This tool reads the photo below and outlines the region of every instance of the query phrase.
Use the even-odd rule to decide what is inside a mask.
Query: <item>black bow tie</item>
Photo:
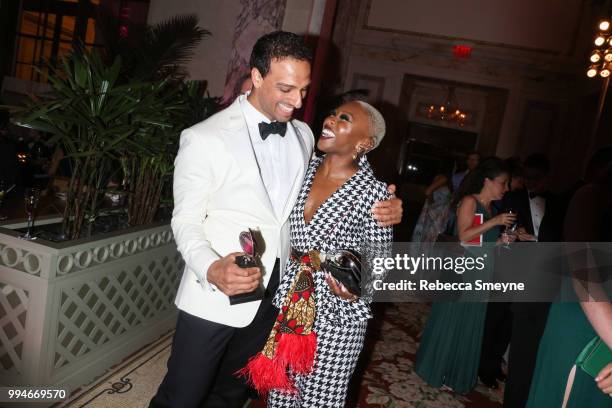
[[[279,134],[282,138],[286,134],[287,122],[279,122],[275,121],[275,122],[268,123],[264,122],[260,122],[258,125],[259,130],[262,140],[266,140],[267,137],[272,134]]]
[[[538,197],[546,198],[546,196],[544,192],[529,192],[528,196],[529,196],[530,200],[531,199]]]

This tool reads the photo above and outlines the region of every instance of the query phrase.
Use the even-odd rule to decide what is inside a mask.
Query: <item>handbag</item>
[[[580,367],[583,371],[592,377],[595,378],[604,367],[612,361],[612,351],[599,336],[595,336],[584,348],[580,353],[577,358],[574,365],[570,371],[566,384],[566,385],[562,407],[565,408],[569,399],[575,377],[576,367]]]
[[[361,296],[361,284],[362,280],[361,269],[362,269],[361,256],[357,251],[350,249],[342,249],[326,255],[325,260],[321,264],[321,269],[329,273],[351,293],[357,296]]]
[[[362,280],[361,269],[362,271],[361,255],[358,251],[351,249],[338,249],[325,254],[325,260],[321,262],[320,266],[322,270],[329,273],[351,293],[357,296],[361,296],[361,284]],[[354,202],[329,230],[325,235],[329,237],[336,229],[339,224],[347,217],[357,204],[357,202]]]
[[[576,360],[576,365],[589,375],[595,378],[604,367],[612,361],[612,351],[599,336],[597,336],[591,340],[580,353]]]

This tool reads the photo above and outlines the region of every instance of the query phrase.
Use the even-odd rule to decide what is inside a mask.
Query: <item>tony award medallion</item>
[[[257,246],[253,232],[250,230],[241,232],[239,236],[239,241],[242,249],[245,255],[236,257],[236,264],[241,268],[255,267],[260,266],[260,256],[257,250]],[[231,305],[239,304],[263,299],[264,293],[263,287],[260,284],[254,291],[247,293],[229,296],[230,304]]]

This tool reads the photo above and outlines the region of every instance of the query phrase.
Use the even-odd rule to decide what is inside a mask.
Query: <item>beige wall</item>
[[[583,0],[542,0],[483,0],[437,1],[372,0],[367,19],[368,26],[391,30],[416,32],[431,35],[465,39],[535,49],[565,52],[572,47],[578,21],[576,17],[580,15]]]
[[[179,14],[188,14],[193,13],[198,15],[201,27],[210,31],[212,35],[205,38],[196,50],[196,55],[188,66],[191,79],[204,79],[208,81],[211,95],[222,95],[224,87],[234,32],[234,24],[241,9],[240,0],[151,0],[148,19],[149,23],[154,23]]]

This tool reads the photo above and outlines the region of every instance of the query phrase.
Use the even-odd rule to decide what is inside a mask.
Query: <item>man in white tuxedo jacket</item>
[[[174,209],[172,227],[178,248],[186,264],[175,302],[180,310],[167,373],[150,406],[182,408],[201,407],[242,407],[248,396],[248,385],[234,375],[263,346],[278,312],[271,303],[290,250],[288,218],[298,194],[314,145],[314,137],[308,126],[297,120],[291,120],[294,109],[300,108],[310,82],[311,53],[299,36],[285,32],[274,32],[261,37],[254,46],[250,61],[253,89],[249,95],[240,95],[232,105],[206,120],[183,131],[175,163],[174,184]],[[261,258],[261,267],[241,269],[235,263],[236,256],[240,254],[239,233],[250,228],[259,230],[265,246]],[[266,288],[264,300],[230,305],[229,296],[253,291],[260,285]],[[401,202],[396,199],[385,203],[379,221],[397,223],[401,217]]]

